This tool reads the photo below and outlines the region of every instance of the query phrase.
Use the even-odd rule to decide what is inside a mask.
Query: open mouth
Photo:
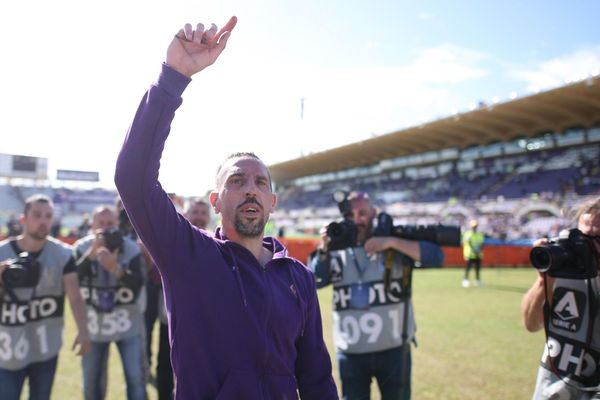
[[[239,211],[243,214],[247,216],[255,216],[259,214],[262,210],[262,208],[258,202],[254,198],[253,200],[252,198],[247,200],[238,207]]]
[[[249,205],[241,208],[240,210],[243,215],[252,217],[254,216],[258,216],[261,210],[260,209],[258,206],[250,205]]]

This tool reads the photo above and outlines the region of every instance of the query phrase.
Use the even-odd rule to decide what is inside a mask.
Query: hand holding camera
[[[572,279],[589,279],[598,276],[598,268],[597,255],[592,240],[578,229],[562,230],[557,239],[542,242],[538,241],[530,253],[530,260],[533,266],[541,273],[546,273],[553,277]]]
[[[116,274],[118,279],[122,273],[121,269],[119,268],[118,257],[119,253],[122,251],[123,243],[123,237],[120,231],[114,227],[110,229],[97,230],[91,246],[86,255],[91,261],[97,261],[106,271]]]

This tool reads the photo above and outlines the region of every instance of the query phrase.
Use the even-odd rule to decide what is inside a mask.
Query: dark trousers
[[[145,335],[147,364],[151,370],[152,362],[152,350],[151,346],[152,342],[152,336],[154,324],[158,317],[158,302],[162,300],[159,295],[161,285],[148,280],[146,283],[146,290],[147,300],[145,313],[146,337]]]
[[[467,260],[467,265],[465,271],[465,275],[464,279],[468,280],[469,272],[473,267],[475,268],[476,280],[480,280],[480,276],[481,260],[480,258],[474,258],[476,259],[471,259]]]
[[[3,369],[0,369],[0,399],[5,400],[19,400],[25,378],[29,377],[29,400],[46,400],[50,399],[51,392],[57,364],[57,355],[46,361],[33,363],[20,370],[15,371]]]
[[[157,366],[157,371],[156,375],[158,395],[159,400],[170,400],[174,398],[173,393],[174,383],[173,374],[170,357],[170,347],[168,335],[168,325],[162,323],[160,324],[159,347]]]
[[[402,354],[403,346],[388,350],[363,354],[346,354],[338,351],[337,357],[339,370],[342,383],[343,400],[369,400],[372,377],[376,379],[381,395],[381,400],[409,400],[411,395],[411,386],[410,382],[411,370],[410,343],[406,350],[404,360],[402,360]],[[404,385],[402,388],[401,371],[404,376]]]

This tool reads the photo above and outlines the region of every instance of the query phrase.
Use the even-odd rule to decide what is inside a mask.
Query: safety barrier
[[[492,245],[484,247],[483,261],[482,265],[485,267],[507,267],[530,266],[529,255],[531,247],[525,246]],[[290,255],[305,263],[306,263],[311,252],[315,250],[320,239],[312,238],[279,238],[288,249]],[[465,263],[461,247],[443,247],[443,251],[445,255],[444,267],[464,267]],[[77,239],[71,238],[60,238],[71,245]]]
[[[530,266],[529,255],[531,247],[527,246],[492,245],[484,247],[483,252],[483,261],[482,265],[485,267],[507,267]],[[314,251],[319,241],[318,239],[304,238],[281,238],[280,240],[285,244],[288,249],[290,255],[305,263],[310,253]],[[462,248],[458,247],[443,247],[445,258],[444,267],[465,267]]]

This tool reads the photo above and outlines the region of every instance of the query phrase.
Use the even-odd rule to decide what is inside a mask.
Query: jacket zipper
[[[263,363],[263,368],[261,380],[261,385],[262,397],[266,399],[265,386],[265,381],[267,369],[269,358],[269,350],[268,346],[269,342],[269,331],[270,317],[272,298],[272,294],[270,286],[268,283],[267,269],[265,264],[265,266],[260,266],[263,277],[263,281],[265,293],[266,307],[264,324],[265,340],[265,351]]]

